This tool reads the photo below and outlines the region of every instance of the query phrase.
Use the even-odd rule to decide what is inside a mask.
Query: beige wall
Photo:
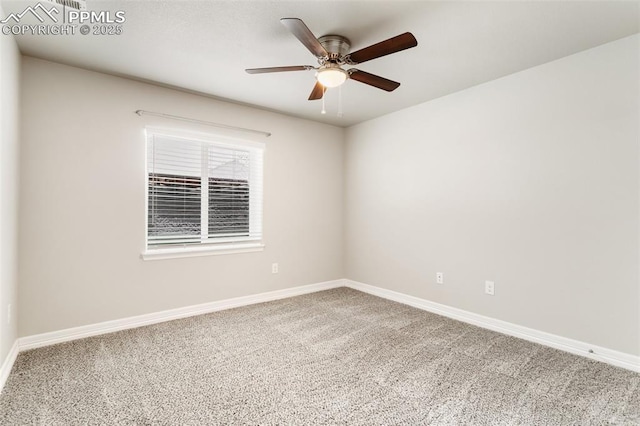
[[[20,56],[14,40],[12,36],[0,35],[0,367],[17,338],[17,292],[18,278],[17,274],[18,262],[17,256],[18,244],[18,194],[19,136],[18,132],[19,87]],[[7,308],[11,304],[11,321],[9,324]],[[0,7],[0,17],[4,15]]]
[[[640,354],[639,235],[639,37],[633,36],[349,128],[346,148],[345,241],[346,273],[348,278],[581,341],[636,355]],[[495,280],[495,296],[484,295],[484,280]],[[445,285],[435,284],[435,272],[444,272]]]
[[[23,336],[234,297],[336,279],[344,277],[342,247],[343,129],[93,72],[26,57],[22,64],[23,105],[21,184],[20,310],[19,333]],[[146,124],[186,128],[197,127],[184,123],[134,115],[138,108],[273,132],[266,140],[264,187],[264,230],[266,247],[263,252],[151,261],[140,260],[145,240],[145,157],[143,129]],[[271,274],[271,262],[279,262],[280,274]]]

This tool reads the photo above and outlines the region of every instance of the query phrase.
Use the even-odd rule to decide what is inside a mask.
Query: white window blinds
[[[147,130],[147,245],[148,249],[252,241],[260,241],[262,237],[262,175],[263,149],[261,145],[250,143],[221,141],[213,142],[177,135]]]

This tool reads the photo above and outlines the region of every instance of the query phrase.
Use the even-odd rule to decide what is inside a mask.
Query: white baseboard
[[[142,315],[56,331],[19,338],[19,350],[22,351],[74,340],[158,323],[198,315],[249,305],[281,299],[344,286],[344,279],[337,280],[296,287],[229,299]]]
[[[17,339],[0,369],[0,393],[3,388],[19,352],[26,350],[108,333],[218,311],[291,297],[341,287],[347,287],[438,314],[488,329],[620,367],[640,373],[640,357],[616,351],[495,319],[397,292],[346,279],[330,281],[201,304],[159,312],[40,334]]]
[[[552,334],[529,328],[440,304],[416,297],[374,286],[350,280],[344,280],[347,287],[418,308],[467,323],[540,344],[574,354],[582,356],[636,372],[640,372],[640,357]]]
[[[17,357],[19,350],[19,341],[16,339],[0,368],[0,394],[8,378]]]

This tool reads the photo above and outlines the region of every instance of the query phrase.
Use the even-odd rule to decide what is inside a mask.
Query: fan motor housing
[[[329,54],[329,59],[335,59],[340,58],[348,54],[350,50],[351,45],[349,40],[345,37],[337,35],[326,35],[317,39],[320,43],[325,49]]]

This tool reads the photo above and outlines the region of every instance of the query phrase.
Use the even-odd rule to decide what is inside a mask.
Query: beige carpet
[[[635,373],[492,332],[349,289],[343,288],[100,336],[20,353],[0,399],[0,425],[226,425],[245,424],[284,425],[341,424],[364,425],[640,425],[640,375]]]

